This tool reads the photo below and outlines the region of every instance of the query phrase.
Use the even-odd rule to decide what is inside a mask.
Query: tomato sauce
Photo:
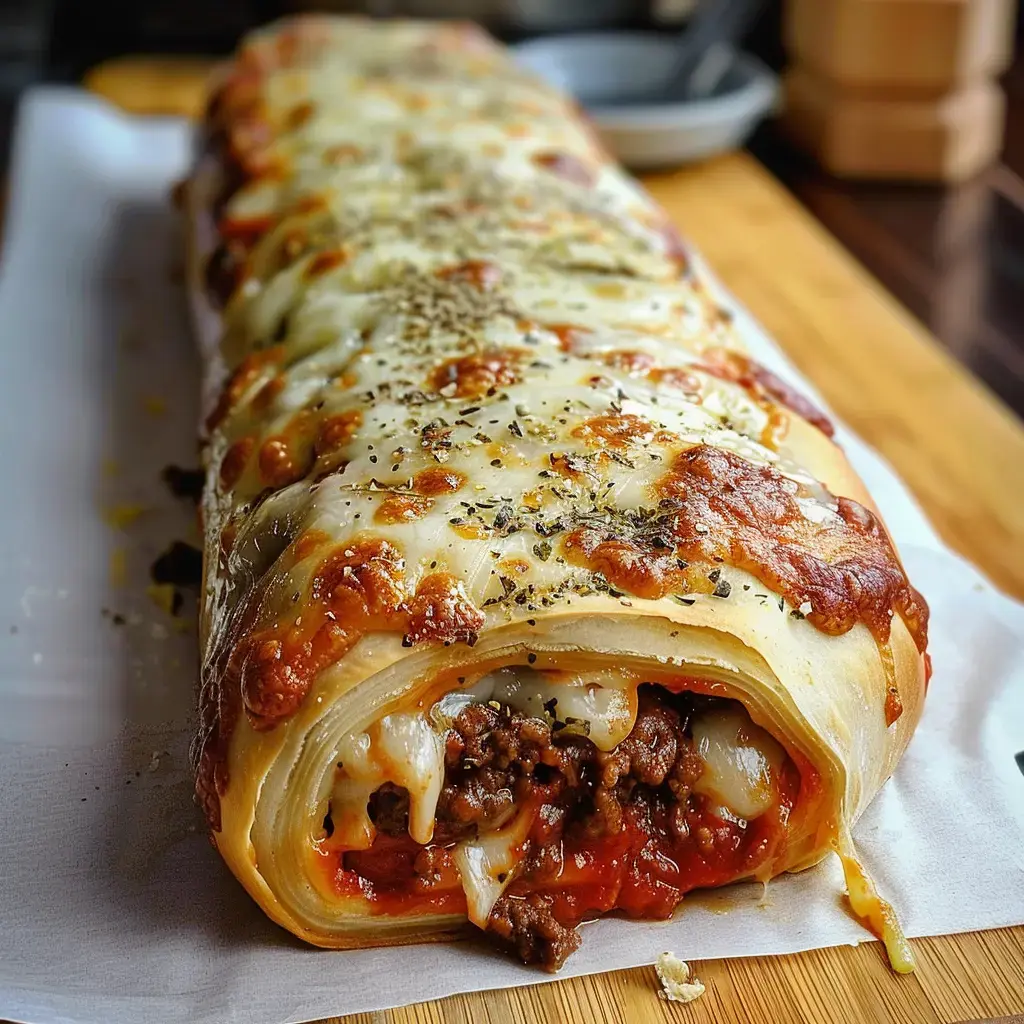
[[[814,793],[816,776],[812,769],[804,779],[794,764],[788,762],[778,782],[779,799],[776,805],[751,822],[721,816],[703,797],[693,797],[686,813],[686,833],[670,825],[676,804],[657,800],[633,802],[624,807],[624,826],[618,833],[597,838],[569,833],[564,837],[546,832],[544,813],[538,814],[526,844],[525,862],[533,866],[507,888],[509,895],[522,896],[537,892],[553,897],[555,918],[567,927],[614,910],[642,919],[667,919],[690,890],[725,885],[768,868],[784,852],[791,813],[799,800]],[[371,848],[363,851],[330,850],[328,841],[322,849],[325,871],[338,896],[362,895],[375,913],[394,915],[418,912],[466,914],[466,901],[452,854],[455,844],[422,846],[407,836],[378,834]],[[424,879],[416,860],[429,855],[432,872]]]

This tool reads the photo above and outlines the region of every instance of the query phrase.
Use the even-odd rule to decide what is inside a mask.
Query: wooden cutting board
[[[749,155],[737,153],[700,166],[648,177],[644,182],[731,289],[820,390],[840,418],[895,466],[948,544],[973,561],[1007,592],[1024,598],[1024,425],[962,367]],[[889,1020],[921,1024],[1007,1017],[1024,1024],[1024,931],[1024,927],[913,941],[918,971],[902,978],[890,972],[878,943],[815,951],[795,956],[706,961],[692,966],[708,990],[700,1000],[685,1006],[660,1001],[653,969],[643,968],[516,989],[471,994],[399,1009],[344,1018],[345,1024],[470,1024],[549,1021],[567,1024],[645,1024],[649,1022],[714,1022],[874,1024]],[[87,86],[134,113],[195,114],[201,101],[205,62],[133,57],[99,67],[86,78]]]

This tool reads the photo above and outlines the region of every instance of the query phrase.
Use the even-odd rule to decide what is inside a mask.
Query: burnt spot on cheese
[[[662,499],[675,504],[671,534],[678,555],[685,559],[720,559],[750,572],[796,607],[808,602],[812,608],[806,619],[823,632],[842,635],[861,621],[881,643],[888,641],[893,613],[900,614],[922,652],[927,642],[927,605],[910,584],[883,528],[872,512],[852,499],[837,497],[834,513],[811,519],[801,507],[799,486],[770,467],[754,465],[723,449],[700,444],[682,453],[657,488]]]
[[[485,260],[469,260],[441,268],[436,273],[441,280],[464,282],[481,291],[494,289],[501,283],[503,276],[501,268],[495,264]]]
[[[563,540],[564,555],[570,563],[583,566],[600,575],[614,588],[642,598],[655,599],[663,597],[682,586],[685,578],[678,559],[668,550],[653,550],[649,544],[633,538],[610,535],[608,531],[595,527],[580,527],[567,534]]]
[[[425,496],[434,496],[454,493],[460,490],[467,481],[467,477],[461,472],[445,467],[438,466],[422,470],[413,477],[413,488],[417,494]]]
[[[642,377],[647,377],[658,362],[653,355],[645,352],[633,350],[615,350],[604,354],[603,359],[604,363],[631,376]]]
[[[451,574],[438,572],[428,575],[422,580],[409,604],[407,627],[403,642],[410,646],[424,642],[440,642],[446,644],[461,642],[473,645],[485,620],[484,613],[474,605],[467,595],[461,580]]]
[[[775,374],[749,357],[726,349],[718,348],[706,350],[702,356],[703,363],[695,368],[720,378],[740,385],[756,400],[773,402],[794,412],[815,426],[831,439],[834,435],[835,428],[829,419],[805,396]]]
[[[329,204],[327,200],[324,196],[316,194],[307,194],[299,197],[291,207],[292,212],[299,215],[317,213],[328,209]]]
[[[558,340],[559,346],[563,352],[571,354],[575,353],[583,335],[590,333],[588,329],[572,323],[549,323],[544,325],[545,329],[554,334]]]
[[[307,529],[296,538],[290,546],[288,556],[283,560],[284,565],[293,566],[301,562],[329,543],[331,539],[329,534],[323,530],[317,529]]]
[[[312,259],[306,269],[306,277],[315,278],[345,264],[349,255],[342,249],[329,249],[320,252]]]
[[[362,423],[363,419],[361,411],[357,410],[349,410],[329,417],[321,425],[315,445],[317,455],[324,455],[337,451],[352,440]]]
[[[595,457],[593,453],[570,452],[552,452],[548,458],[548,465],[552,471],[566,478],[591,485],[597,482],[600,478],[600,464],[605,461],[599,456]]]
[[[292,620],[275,623],[239,641],[232,655],[232,669],[237,675],[243,706],[251,725],[260,731],[271,728],[296,711],[319,673],[340,658],[368,630],[387,628],[388,619],[402,608],[405,597],[405,561],[399,550],[385,540],[370,538],[355,541],[330,553],[313,577],[305,600]]]
[[[649,353],[635,350],[615,350],[604,354],[603,361],[608,365],[630,376],[644,379],[683,391],[690,395],[699,396],[701,391],[700,379],[691,371],[682,367],[660,366],[656,357]]]
[[[218,427],[251,389],[275,366],[283,361],[284,351],[279,345],[247,355],[229,377],[221,391],[216,405],[207,418],[206,429],[211,432]]]
[[[294,131],[300,129],[312,119],[316,111],[315,105],[309,101],[305,101],[296,105],[289,110],[285,117],[285,125],[288,130]]]
[[[286,486],[303,478],[308,470],[310,460],[306,458],[298,451],[293,439],[282,435],[267,438],[260,447],[258,461],[261,482],[268,487],[276,489]]]
[[[701,393],[701,382],[695,374],[686,369],[678,367],[656,367],[647,374],[648,378],[654,382],[685,392],[694,400],[699,400]]]
[[[753,465],[731,451],[700,444],[681,453],[656,487],[659,502],[655,510],[622,513],[599,524],[583,524],[565,535],[562,546],[567,560],[597,573],[613,587],[648,600],[712,589],[696,583],[691,562],[728,564],[750,573],[783,598],[816,628],[833,636],[846,633],[859,623],[865,625],[878,643],[888,678],[895,678],[888,645],[893,615],[899,615],[922,653],[927,645],[928,607],[919,593],[911,586],[883,527],[871,511],[851,499],[839,497],[826,513],[806,514],[800,502],[811,500],[796,483],[770,467]],[[886,698],[887,725],[903,706],[891,689]],[[715,596],[728,597],[728,589],[719,594],[720,580],[715,578]]]
[[[258,463],[261,483],[266,487],[275,490],[289,485],[304,478],[308,474],[316,459],[315,442],[318,432],[318,419],[314,411],[304,410],[297,413],[279,433],[265,439],[259,448]]]
[[[485,615],[469,599],[460,580],[448,573],[432,572],[411,592],[406,579],[405,558],[396,546],[380,538],[362,537],[331,552],[316,571],[297,613],[289,620],[277,621],[242,638],[232,652],[226,683],[230,687],[235,678],[248,721],[258,730],[268,730],[296,712],[319,673],[339,660],[368,631],[400,632],[406,647],[421,643],[475,643]]]
[[[250,436],[241,438],[229,447],[220,464],[219,473],[220,482],[224,488],[229,489],[235,486],[242,476],[256,448],[256,439]]]
[[[591,187],[595,184],[597,179],[594,171],[578,157],[570,153],[555,151],[536,153],[531,159],[537,166],[565,180],[584,187]]]
[[[589,418],[572,430],[572,436],[595,448],[625,449],[635,443],[647,443],[653,440],[664,440],[659,435],[665,433],[644,417],[629,413],[614,412]]]
[[[374,522],[389,525],[405,522],[414,522],[422,518],[429,512],[433,505],[433,499],[414,494],[393,494],[386,496],[377,507],[374,514]]]
[[[277,375],[261,387],[252,400],[253,410],[260,413],[267,411],[285,388],[287,383],[283,376]]]
[[[226,217],[222,218],[218,225],[218,235],[226,242],[233,242],[245,248],[250,248],[265,234],[274,226],[275,220],[272,216],[265,215],[256,217],[236,218]]]
[[[436,369],[430,377],[430,387],[447,397],[468,398],[480,398],[497,388],[511,385],[519,380],[520,368],[527,354],[523,350],[510,349],[493,349],[486,352],[448,360]]]

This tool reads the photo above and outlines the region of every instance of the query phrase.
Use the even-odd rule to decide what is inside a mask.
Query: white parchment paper
[[[195,464],[198,375],[181,294],[178,226],[166,196],[187,163],[187,128],[178,121],[133,121],[73,90],[36,92],[24,105],[18,137],[0,281],[0,1018],[29,1022],[281,1024],[469,991],[545,980],[477,943],[337,953],[306,949],[264,918],[214,855],[193,805],[186,753],[191,733],[196,656],[192,632],[181,632],[146,598],[147,566],[169,540],[195,530],[193,510],[168,496],[157,476],[166,463]],[[855,832],[863,858],[912,937],[1024,923],[1024,780],[1013,759],[1024,746],[1024,612],[941,545],[888,467],[845,432],[840,437],[887,517],[913,580],[931,602],[934,674],[924,720],[903,763]],[[687,959],[779,953],[866,940],[867,934],[846,912],[836,863],[772,882],[765,904],[756,885],[693,901],[669,924],[603,921],[585,927],[583,949],[569,960],[562,976],[650,963],[665,948]],[[745,320],[745,328],[763,360],[785,370],[777,351]],[[112,526],[108,510],[126,504],[144,508],[135,523]]]

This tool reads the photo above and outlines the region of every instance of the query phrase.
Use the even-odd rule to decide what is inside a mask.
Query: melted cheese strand
[[[895,972],[903,974],[912,973],[916,967],[912,950],[901,928],[895,912],[891,905],[879,896],[873,881],[858,860],[852,839],[847,833],[840,839],[840,847],[837,851],[843,867],[850,905],[854,912],[884,944],[890,962]]]
[[[498,830],[460,842],[455,848],[454,857],[466,896],[469,920],[480,928],[485,929],[494,905],[513,879],[523,854],[523,845],[535,817],[532,810],[526,809],[519,813],[511,823]]]
[[[442,738],[423,714],[401,713],[384,716],[369,731],[345,737],[339,748],[340,773],[331,797],[331,813],[338,842],[350,849],[368,849],[377,833],[366,811],[369,799],[384,783],[392,783],[409,791],[409,834],[416,842],[426,845],[432,840],[437,805],[444,779],[444,762]]]

